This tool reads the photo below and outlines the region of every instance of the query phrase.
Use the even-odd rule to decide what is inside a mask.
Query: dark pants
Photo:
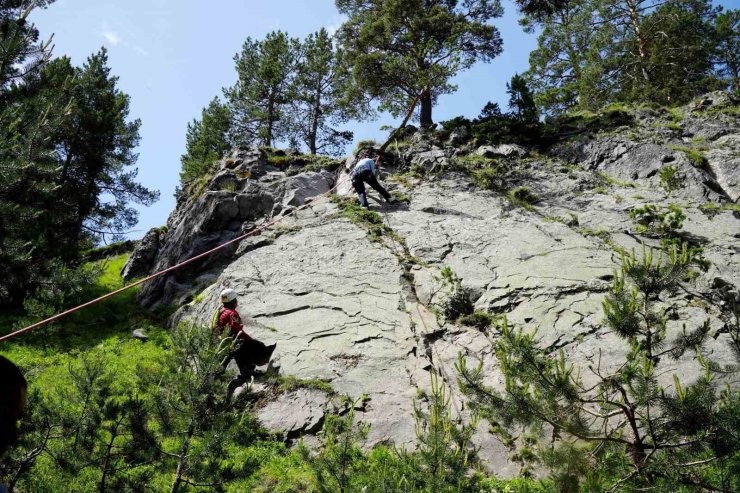
[[[366,170],[352,178],[352,183],[354,188],[358,194],[360,203],[363,207],[368,207],[367,197],[364,183],[366,183],[378,192],[386,201],[390,201],[390,195],[379,183],[373,174],[368,170]]]
[[[240,386],[244,384],[254,373],[256,365],[263,365],[268,363],[276,345],[267,346],[263,343],[255,339],[240,339],[234,348],[224,362],[224,366],[227,366],[229,361],[233,358],[240,372],[229,384],[227,391],[228,397]]]

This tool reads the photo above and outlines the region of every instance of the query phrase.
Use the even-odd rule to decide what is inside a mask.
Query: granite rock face
[[[339,206],[324,199],[259,235],[240,242],[214,259],[147,287],[143,294],[146,304],[181,302],[200,294],[176,313],[172,322],[187,319],[208,325],[222,288],[231,287],[239,294],[241,313],[254,337],[277,347],[273,361],[283,375],[330,384],[335,396],[309,386],[264,399],[257,413],[263,424],[291,439],[319,432],[326,413],[343,412],[334,399],[345,394],[362,403],[355,417],[371,425],[368,444],[391,443],[412,447],[416,440],[412,406],[418,391],[429,388],[431,371],[450,387],[454,412],[462,420],[468,420],[467,403],[457,389],[455,363],[460,354],[471,362],[482,362],[489,384],[500,389],[504,382],[495,353],[497,333],[456,324],[437,315],[447,293],[439,277],[443,268],[450,267],[469,291],[476,309],[504,315],[516,326],[537,331],[543,344],[553,350],[562,349],[570,360],[582,365],[599,360],[606,371],[617,364],[629,348],[604,328],[601,303],[620,264],[621,251],[659,245],[659,239],[639,234],[629,212],[646,204],[679,204],[687,215],[681,235],[702,247],[710,265],[689,288],[664,301],[673,305],[676,317],[668,325],[668,338],[677,336],[683,323],[692,328],[709,318],[713,329],[705,351],[720,363],[732,361],[724,328],[728,300],[740,296],[740,216],[727,206],[737,191],[737,168],[726,164],[738,159],[739,123],[728,119],[723,132],[707,132],[700,145],[707,164],[697,166],[686,152],[698,130],[717,123],[687,109],[681,132],[673,131],[662,140],[653,137],[654,121],[645,119],[643,127],[569,137],[543,152],[529,149],[504,156],[514,170],[506,179],[508,187],[528,187],[540,199],[530,208],[520,207],[503,193],[478,189],[467,174],[446,169],[456,151],[419,140],[409,152],[410,164],[441,172],[428,179],[384,177],[388,189],[406,194],[410,202],[392,206],[371,204],[394,235],[375,240],[365,229],[340,216]],[[159,248],[153,269],[164,267],[239,234],[243,230],[299,205],[339,183],[338,193],[353,194],[343,174],[307,173],[290,177],[269,168],[255,151],[232,168],[219,171],[199,198],[184,200],[170,218],[169,230]],[[474,438],[488,467],[504,477],[518,472],[505,447],[489,434],[483,422]],[[688,383],[701,373],[700,365],[687,354],[661,377],[661,384],[670,389],[674,372]],[[667,192],[662,185],[661,169],[674,167],[681,185]],[[713,215],[698,206],[715,203]],[[248,171],[251,177],[241,180],[239,173]]]

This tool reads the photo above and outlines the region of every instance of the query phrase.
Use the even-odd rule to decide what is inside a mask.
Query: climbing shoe
[[[392,196],[388,198],[387,203],[389,204],[393,204],[397,203],[397,200]]]

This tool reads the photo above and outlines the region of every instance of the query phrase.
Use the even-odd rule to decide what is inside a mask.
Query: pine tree
[[[231,125],[231,112],[229,108],[221,103],[218,98],[214,98],[202,111],[200,120],[195,119],[187,125],[186,144],[186,154],[181,156],[182,170],[180,176],[181,182],[202,176],[212,169],[215,161],[221,158],[232,146],[229,136]]]
[[[363,91],[380,101],[380,109],[389,111],[395,116],[405,115],[411,102],[419,95],[420,105],[420,123],[422,127],[432,126],[432,108],[439,96],[453,92],[457,88],[449,82],[457,73],[470,67],[477,61],[489,61],[501,53],[502,43],[498,30],[487,22],[503,14],[499,0],[468,0],[459,3],[442,0],[335,0],[340,13],[348,16],[348,20],[339,30],[338,39],[346,51],[353,71],[354,81]]]
[[[312,155],[321,152],[334,155],[343,152],[344,148],[352,139],[352,132],[335,128],[345,123],[353,116],[361,117],[365,106],[359,98],[342,99],[348,94],[352,94],[347,89],[350,79],[349,71],[345,65],[343,52],[334,48],[332,39],[324,28],[308,36],[301,45],[301,55],[297,65],[296,76],[291,89],[293,108],[291,112],[291,126],[294,137],[305,145]]]
[[[604,301],[605,326],[626,345],[625,359],[606,368],[599,357],[584,369],[568,362],[562,349],[556,357],[540,346],[534,334],[514,329],[505,321],[500,324],[501,338],[497,345],[497,355],[505,380],[505,389],[500,392],[483,385],[482,366],[470,369],[462,355],[457,362],[461,388],[472,397],[475,406],[508,444],[515,446],[514,429],[523,436],[526,452],[518,457],[526,463],[536,458],[550,467],[561,491],[578,491],[580,484],[590,490],[611,490],[650,487],[665,491],[685,487],[714,491],[733,491],[740,485],[730,472],[738,467],[740,423],[737,417],[738,392],[717,387],[718,369],[701,350],[709,331],[709,321],[669,340],[667,307],[661,306],[662,295],[678,288],[694,261],[692,253],[685,245],[682,250],[675,249],[667,256],[646,250],[639,260],[634,253],[623,258],[621,273],[616,275],[611,291]],[[661,386],[657,378],[671,369],[670,363],[688,352],[695,352],[702,369],[697,380],[687,385],[675,376],[671,390]],[[538,450],[532,450],[528,443],[540,443]],[[549,446],[541,441],[547,432]],[[703,466],[714,463],[715,471]]]
[[[291,97],[289,90],[294,77],[299,50],[299,42],[279,30],[267,34],[264,40],[259,41],[249,38],[244,42],[241,53],[234,56],[238,80],[233,87],[224,90],[232,116],[232,138],[235,143],[240,144],[256,142],[265,146],[272,146],[288,136],[288,125],[284,114]]]
[[[740,92],[740,10],[729,10],[719,14],[716,19],[715,26],[715,30],[717,37],[715,56],[714,60],[720,67],[720,75],[729,80],[732,88],[736,92]]]
[[[547,114],[555,114],[572,109],[598,109],[608,98],[609,81],[602,62],[602,53],[609,39],[609,34],[605,27],[597,29],[594,0],[574,0],[566,3],[563,8],[545,16],[526,16],[522,22],[526,31],[532,33],[537,29],[541,29],[537,48],[530,53],[530,68],[525,75],[535,93],[538,106]]]
[[[536,123],[538,120],[538,114],[533,95],[528,86],[525,79],[520,74],[515,74],[507,85],[507,92],[510,96],[509,103],[509,107],[517,121],[521,123]]]

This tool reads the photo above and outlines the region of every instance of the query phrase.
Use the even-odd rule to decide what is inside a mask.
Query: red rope
[[[120,288],[104,295],[40,321],[31,325],[2,336],[0,336],[0,342],[8,340],[14,337],[42,326],[82,309],[100,302],[122,292],[173,271],[196,260],[204,257],[229,245],[244,239],[266,229],[299,211],[311,206],[318,199],[325,197],[336,189],[340,184],[340,177],[332,188],[326,192],[310,199],[303,205],[278,218],[207,251],[199,254],[184,261]]]

